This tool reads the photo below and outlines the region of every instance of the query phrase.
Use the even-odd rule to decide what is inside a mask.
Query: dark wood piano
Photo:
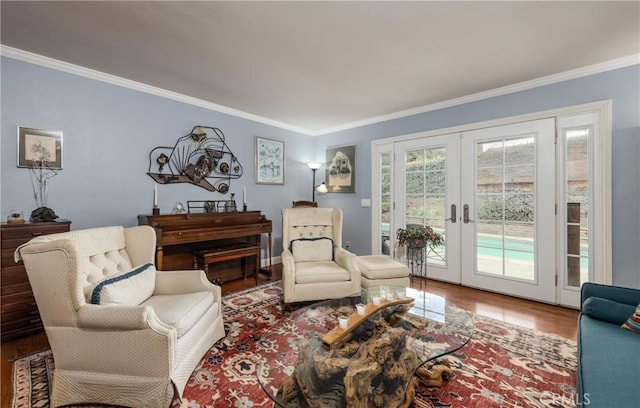
[[[138,225],[151,225],[157,232],[156,266],[158,270],[205,269],[209,280],[216,282],[223,282],[247,276],[247,270],[254,270],[256,280],[260,271],[270,277],[272,252],[272,222],[258,211],[245,211],[241,212],[195,213],[164,215],[138,215]],[[268,268],[261,268],[262,233],[267,235]],[[237,262],[241,262],[241,268],[237,267]]]

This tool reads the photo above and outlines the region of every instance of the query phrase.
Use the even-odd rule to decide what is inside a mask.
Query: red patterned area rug
[[[576,344],[558,336],[545,334],[485,317],[474,315],[475,333],[467,345],[447,357],[454,369],[455,375],[440,388],[418,387],[414,408],[459,407],[576,407],[575,398]],[[174,401],[171,408],[240,407],[273,407],[272,403],[257,383],[256,370],[260,362],[260,334],[277,320],[283,318],[281,282],[274,282],[225,296],[223,310],[227,336],[215,344],[196,368],[185,389],[182,401]],[[14,366],[14,391],[13,408],[49,407],[48,395],[53,365],[52,353],[48,350],[15,360]],[[292,340],[283,335],[283,343]]]

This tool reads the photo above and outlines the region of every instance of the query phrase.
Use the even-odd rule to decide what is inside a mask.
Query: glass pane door
[[[562,136],[565,146],[564,199],[566,206],[565,226],[567,243],[566,250],[566,283],[568,287],[580,288],[583,283],[589,281],[589,222],[588,213],[590,200],[589,165],[589,136],[592,130],[588,127],[565,129]]]
[[[545,119],[463,133],[461,150],[462,198],[462,283],[467,285],[527,298],[554,302],[556,297],[555,280],[555,143],[555,119]]]
[[[531,135],[513,138],[476,143],[476,175],[475,180],[476,202],[476,228],[477,238],[475,248],[478,272],[503,277],[533,281],[535,277],[534,259],[535,217],[534,187],[535,183],[535,139]]]
[[[396,195],[399,199],[396,203],[395,219],[400,221],[396,227],[408,228],[419,226],[428,226],[444,237],[444,244],[436,247],[425,247],[426,255],[425,272],[427,277],[460,283],[459,255],[460,251],[459,230],[459,223],[455,214],[459,197],[459,157],[460,141],[458,133],[398,143],[396,147],[397,156],[396,171]],[[397,257],[406,262],[406,248],[398,248]],[[418,263],[423,264],[422,260]]]
[[[380,227],[379,232],[381,252],[383,254],[391,256],[393,248],[393,242],[391,228],[391,211],[392,207],[391,196],[392,198],[391,192],[392,160],[392,152],[384,152],[379,155],[380,165]]]
[[[605,101],[568,109],[564,108],[553,114],[545,111],[545,119],[488,128],[486,123],[465,127],[471,131],[439,134],[429,132],[373,143],[374,178],[372,190],[380,195],[374,202],[372,253],[386,251],[400,259],[396,235],[397,228],[415,225],[428,225],[445,236],[445,245],[429,252],[426,275],[432,278],[572,307],[580,307],[580,287],[586,281],[612,284],[611,181],[611,101]]]
[[[446,179],[445,175],[446,147],[434,147],[411,150],[405,152],[405,169],[406,174],[405,187],[405,201],[406,223],[407,228],[414,226],[430,226],[434,232],[441,234],[446,238],[446,219],[447,214],[446,201]],[[442,245],[434,248],[427,247],[427,262],[436,265],[445,266],[447,261],[446,252],[446,246]]]
[[[594,204],[594,184],[595,152],[593,148],[596,138],[595,131],[598,120],[596,113],[559,117],[558,147],[559,151],[559,201],[559,246],[560,304],[575,307],[580,307],[580,290],[583,283],[590,281],[596,281],[594,247],[596,234],[594,234],[594,215],[598,206]]]
[[[372,232],[371,253],[376,255],[381,254],[393,256],[393,248],[394,242],[392,233],[393,229],[392,209],[393,209],[392,195],[393,189],[393,143],[372,144],[372,146],[372,185],[373,197],[371,205],[372,207]]]

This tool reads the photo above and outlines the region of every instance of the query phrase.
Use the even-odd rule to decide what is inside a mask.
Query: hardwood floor
[[[470,312],[548,333],[555,334],[575,341],[576,336],[578,311],[561,307],[529,301],[484,291],[430,280],[422,284],[422,289],[447,298]],[[2,407],[11,407],[12,377],[12,361],[16,358],[49,348],[45,333],[41,333],[2,344],[0,349],[1,367],[0,384],[2,388],[1,400]],[[222,284],[222,291],[224,295],[254,286],[256,281],[252,278],[247,278],[229,282]],[[272,280],[278,280],[281,276],[280,265],[274,265]],[[411,286],[420,289],[420,281],[413,281]],[[259,283],[264,283],[268,280],[262,274],[259,278]]]
[[[444,297],[470,312],[547,333],[558,335],[572,340],[576,340],[578,310],[525,300],[517,298],[437,281],[428,280],[422,289]],[[419,283],[411,285],[419,289]]]

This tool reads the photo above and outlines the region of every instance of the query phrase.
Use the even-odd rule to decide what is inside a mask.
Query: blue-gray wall
[[[453,107],[339,132],[322,137],[319,149],[334,145],[357,144],[357,193],[353,195],[332,195],[328,198],[320,197],[320,204],[324,206],[331,205],[345,209],[345,240],[350,240],[356,253],[369,252],[371,216],[370,208],[360,208],[360,199],[371,197],[371,141],[378,139],[449,127],[604,100],[611,99],[613,103],[612,180],[613,283],[617,285],[640,288],[640,64],[594,75]]]
[[[249,210],[260,210],[274,223],[274,253],[279,256],[281,247],[281,208],[291,205],[292,200],[311,199],[312,172],[304,163],[318,159],[309,145],[315,140],[308,136],[98,81],[4,57],[1,61],[1,133],[1,212],[5,219],[11,209],[20,209],[26,217],[36,208],[28,169],[16,167],[17,126],[63,130],[64,168],[50,180],[48,204],[60,217],[72,220],[72,229],[111,225],[136,226],[138,214],[149,214],[152,206],[154,181],[147,175],[149,150],[157,146],[173,146],[178,138],[190,132],[194,125],[217,127],[223,131],[229,147],[239,159],[245,171],[240,179],[231,181],[230,192],[236,193],[236,202],[241,205],[243,186],[247,189]],[[259,185],[254,183],[254,139],[256,135],[285,141],[286,164],[285,185]],[[161,213],[169,213],[177,201],[216,199],[228,199],[229,195],[211,192],[187,183],[158,186],[158,199]]]
[[[323,161],[326,147],[356,144],[356,194],[329,194],[315,197],[321,206],[335,206],[343,209],[345,214],[344,242],[350,242],[352,250],[358,254],[370,253],[371,231],[371,208],[361,208],[361,198],[371,198],[371,141],[378,139],[608,99],[613,100],[613,252],[614,284],[640,288],[640,163],[640,65],[630,67],[409,117],[361,127],[320,137],[312,137],[147,94],[8,58],[1,57],[1,133],[1,211],[4,218],[11,209],[21,209],[27,217],[35,205],[28,170],[16,168],[16,126],[62,130],[64,134],[64,168],[50,183],[49,204],[61,217],[71,219],[73,229],[110,225],[136,225],[136,215],[150,212],[154,182],[147,174],[149,152],[154,146],[171,145],[198,124],[220,128],[225,134],[227,143],[245,168],[243,177],[230,183],[239,200],[244,186],[247,190],[249,209],[259,209],[274,222],[274,254],[279,255],[281,248],[281,208],[288,207],[293,200],[311,198],[311,172],[304,163],[308,161]],[[286,177],[284,186],[254,184],[254,139],[255,135],[284,140],[286,156]],[[188,184],[159,185],[159,204],[163,213],[169,212],[176,201],[229,198]],[[324,180],[324,168],[318,172],[317,182]]]

